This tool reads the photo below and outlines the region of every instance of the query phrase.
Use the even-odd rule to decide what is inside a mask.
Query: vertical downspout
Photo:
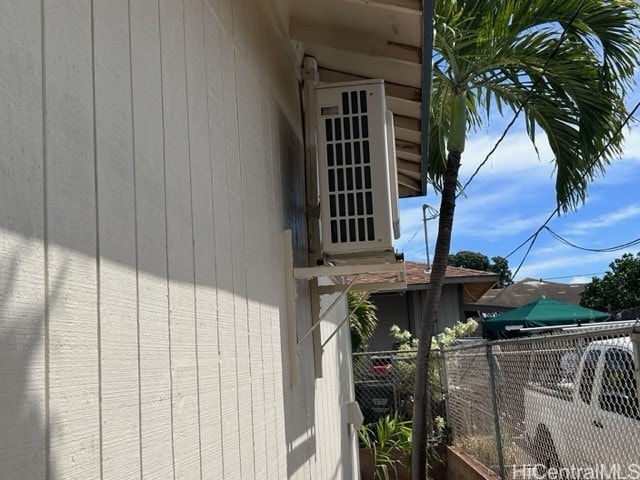
[[[429,160],[429,144],[430,108],[432,81],[432,56],[434,37],[434,28],[433,24],[434,10],[434,4],[435,0],[423,0],[422,51],[422,97],[421,101],[422,105],[421,120],[421,173],[422,171],[421,186],[423,195],[427,195],[427,184]]]

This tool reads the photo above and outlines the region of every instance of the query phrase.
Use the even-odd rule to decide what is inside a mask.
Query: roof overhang
[[[464,304],[473,304],[495,285],[499,278],[497,274],[495,278],[491,276],[483,277],[470,277],[466,278],[462,277],[453,277],[445,278],[443,285],[455,285],[460,288],[462,295],[462,300]],[[427,288],[427,284],[412,284],[407,286],[407,290],[424,290]]]
[[[457,286],[460,290],[463,304],[472,304],[496,284],[500,278],[498,274],[448,266],[446,272],[445,277],[443,281],[444,285]],[[397,292],[418,291],[422,291],[426,290],[430,281],[430,271],[426,270],[426,264],[414,262],[405,262],[406,288],[397,289]],[[387,282],[391,280],[388,274],[382,273],[371,273],[373,274],[363,275],[357,282],[373,284],[381,282]],[[388,291],[396,291],[393,289],[388,289]]]
[[[473,304],[495,285],[496,281],[478,281],[480,282],[464,283],[460,285],[463,291],[463,300],[464,304]]]
[[[394,116],[398,178],[399,197],[423,196],[426,192],[426,178],[427,152],[424,132],[428,132],[428,115],[423,115],[423,105],[428,105],[431,75],[432,28],[424,29],[424,24],[432,25],[433,2],[425,1],[424,12],[422,0],[271,0],[288,30],[289,37],[305,55],[314,57],[318,65],[320,82],[340,82],[368,78],[381,78],[385,80],[387,106]]]

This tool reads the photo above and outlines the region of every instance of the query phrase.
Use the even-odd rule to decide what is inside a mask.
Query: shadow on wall
[[[348,424],[348,416],[346,406],[347,403],[356,399],[352,389],[353,381],[352,373],[342,378],[340,383],[339,400],[341,406],[342,404],[340,424],[341,451],[343,455],[353,450],[353,440],[352,436],[355,436],[357,442],[357,432],[351,424]],[[351,350],[340,349],[338,353],[338,371],[343,372],[353,372]],[[342,467],[342,478],[359,478],[354,470],[355,466],[353,455],[357,453],[354,452],[346,458],[342,457],[341,465]],[[343,345],[351,345],[349,323],[345,322],[334,340]],[[335,480],[341,477],[334,475]]]
[[[9,261],[0,259],[0,354],[0,456],[0,479],[5,480],[35,480],[56,477],[55,468],[48,454],[48,441],[49,435],[46,414],[46,380],[44,278],[38,287],[42,287],[42,296],[34,299],[19,290],[18,275],[20,267],[17,253]],[[49,301],[52,305],[58,296],[59,286],[67,269],[63,268],[54,282],[49,294]]]
[[[282,378],[284,406],[283,412],[286,442],[287,477],[292,477],[299,469],[311,464],[310,460],[316,455],[315,400],[315,374],[312,355],[308,352],[301,352],[299,356],[300,376],[300,385],[291,386],[289,375],[288,332],[286,309],[281,309],[280,328],[283,374]],[[282,114],[279,117],[279,137],[280,169],[282,190],[283,222],[282,228],[292,230],[294,266],[306,266],[308,249],[305,206],[305,183],[303,154],[300,145],[292,131],[287,126],[286,120]],[[298,286],[296,308],[297,327],[299,332],[307,331],[311,326],[311,315],[308,289],[301,282]]]
[[[284,411],[287,458],[287,477],[292,478],[300,468],[310,468],[315,464],[311,460],[317,455],[316,428],[315,422],[316,416],[316,384],[314,362],[311,348],[302,348],[298,356],[299,368],[299,385],[291,386],[289,375],[289,369],[283,369]],[[310,310],[308,304],[308,288],[299,288],[296,306],[296,315],[298,326],[298,332],[306,332],[311,327],[310,318]],[[281,330],[283,363],[289,364],[287,337],[288,336],[286,314],[281,320]],[[311,339],[306,339],[305,344],[311,346]]]

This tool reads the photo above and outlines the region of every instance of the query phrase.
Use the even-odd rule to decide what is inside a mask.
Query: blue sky
[[[468,187],[466,197],[458,197],[454,222],[451,253],[466,250],[480,252],[488,256],[507,256],[538,229],[555,209],[554,175],[551,150],[541,135],[537,138],[539,158],[526,135],[522,124],[516,123],[497,150]],[[640,238],[640,126],[636,125],[627,133],[623,157],[614,162],[589,186],[587,201],[574,212],[555,217],[546,225],[557,234],[576,245],[593,249],[609,248]],[[563,244],[542,230],[514,279],[519,280],[530,277],[566,283],[589,282],[593,276],[601,276],[609,270],[609,264],[626,252],[635,254],[640,251],[640,245],[609,253],[587,252]],[[438,209],[440,200],[430,187],[427,196],[400,200],[401,236],[396,242],[396,248],[405,254],[405,260],[426,262],[422,207],[425,203]],[[494,122],[489,128],[471,135],[462,158],[460,181],[464,184],[497,141],[505,125],[511,117]],[[430,253],[433,261],[438,222],[437,218],[427,222]],[[507,258],[514,273],[526,253],[529,243]],[[640,99],[640,89],[628,100],[630,110]]]

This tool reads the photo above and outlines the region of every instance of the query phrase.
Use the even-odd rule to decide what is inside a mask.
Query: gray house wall
[[[355,433],[347,427],[344,403],[352,398],[348,329],[345,325],[323,352],[324,378],[315,378],[313,353],[307,345],[300,350],[301,385],[290,387],[285,306],[282,228],[293,229],[297,259],[305,259],[304,186],[297,59],[270,2],[219,0],[26,0],[0,2],[0,351],[0,476],[3,480],[78,479],[209,479],[354,478]],[[300,284],[296,313],[300,330],[310,326],[309,292]],[[322,328],[325,336],[347,313],[342,305]]]
[[[374,334],[368,343],[368,351],[384,351],[393,349],[394,340],[389,334],[390,327],[394,324],[405,330],[410,330],[416,337],[420,334],[422,307],[425,301],[426,293],[425,289],[411,289],[403,292],[383,293],[372,295],[372,300],[377,308],[378,325]],[[439,333],[447,327],[453,326],[456,322],[465,320],[459,285],[454,284],[443,285],[443,290],[438,311],[438,317],[434,332]]]

